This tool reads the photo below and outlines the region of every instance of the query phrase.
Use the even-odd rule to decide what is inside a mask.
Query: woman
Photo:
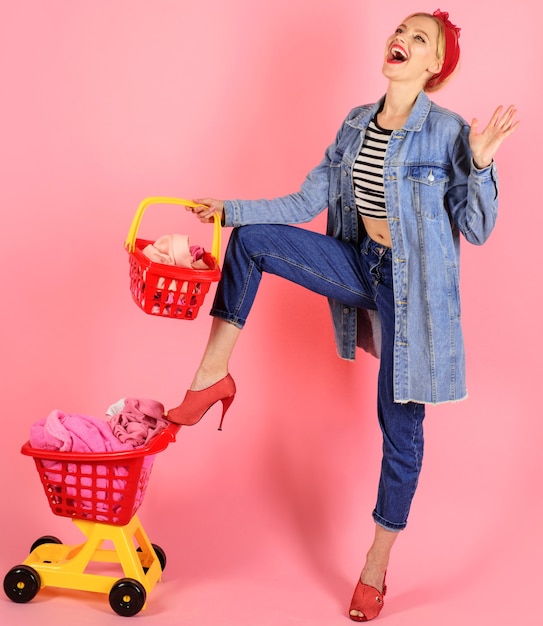
[[[339,356],[354,360],[356,344],[381,357],[378,381],[378,417],[383,436],[383,460],[374,517],[376,533],[354,592],[349,614],[354,621],[366,621],[379,615],[386,590],[385,577],[392,547],[400,531],[404,529],[420,472],[423,449],[423,422],[426,404],[460,400],[466,395],[464,353],[458,293],[459,233],[472,243],[483,244],[493,229],[497,213],[497,179],[493,159],[500,143],[516,129],[515,110],[498,108],[482,133],[475,118],[470,127],[457,115],[430,102],[425,92],[439,88],[450,76],[459,61],[458,30],[448,19],[448,14],[437,10],[433,15],[420,13],[407,17],[387,41],[382,72],[389,79],[386,94],[378,103],[355,108],[347,117],[320,164],[310,172],[298,193],[271,200],[243,201],[197,200],[201,205],[193,210],[201,221],[210,221],[214,212],[220,212],[224,226],[234,226],[211,314],[215,317],[204,356],[182,404],[167,413],[171,422],[194,425],[216,401],[223,401],[223,418],[235,395],[235,384],[228,371],[228,362],[256,295],[262,272],[275,273],[329,298]],[[328,207],[327,236],[292,226],[310,220]]]

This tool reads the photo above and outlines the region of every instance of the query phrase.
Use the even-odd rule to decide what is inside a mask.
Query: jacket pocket
[[[444,198],[446,185],[449,181],[449,177],[446,169],[438,166],[428,165],[420,165],[408,167],[408,178],[411,182],[413,195],[416,208],[422,215],[430,219],[437,219],[442,213],[444,205]]]

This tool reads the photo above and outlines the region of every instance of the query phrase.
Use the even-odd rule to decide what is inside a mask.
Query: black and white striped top
[[[377,219],[386,219],[386,210],[384,194],[383,171],[383,162],[392,131],[380,128],[373,119],[368,126],[361,150],[355,161],[353,168],[353,178],[356,204],[359,214],[365,217]]]

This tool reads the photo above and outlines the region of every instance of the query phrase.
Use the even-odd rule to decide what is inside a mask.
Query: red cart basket
[[[56,515],[116,525],[124,525],[128,523],[140,506],[143,500],[156,454],[164,450],[175,438],[173,425],[158,433],[147,445],[129,451],[96,453],[82,453],[64,452],[34,448],[27,442],[21,449],[22,454],[33,457],[46,496],[52,512]]]
[[[130,288],[134,301],[147,314],[176,319],[195,320],[212,283],[218,281],[221,275],[219,264],[221,248],[221,232],[220,215],[214,214],[214,231],[211,253],[205,252],[203,259],[208,269],[193,269],[153,262],[143,254],[143,249],[153,242],[149,240],[136,238],[145,209],[152,204],[174,204],[192,207],[199,206],[190,200],[167,197],[149,197],[141,202],[134,217],[124,246],[129,254]]]

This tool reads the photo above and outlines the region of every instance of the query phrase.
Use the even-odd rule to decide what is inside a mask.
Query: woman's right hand
[[[187,206],[187,210],[192,212],[202,223],[210,223],[214,221],[213,215],[217,213],[221,216],[221,222],[224,218],[224,202],[221,200],[209,198],[201,198],[192,200],[199,205],[193,208]]]

